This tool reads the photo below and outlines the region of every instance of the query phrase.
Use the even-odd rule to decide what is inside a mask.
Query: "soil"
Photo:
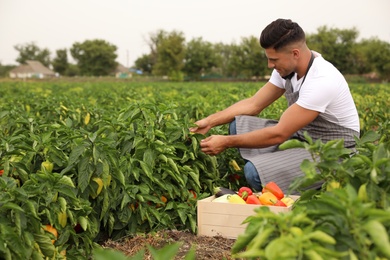
[[[225,260],[235,259],[231,257],[231,248],[236,241],[233,239],[229,239],[218,236],[214,237],[198,236],[192,233],[186,231],[168,230],[164,230],[153,234],[139,235],[131,237],[126,237],[116,241],[109,240],[104,243],[103,247],[118,250],[130,257],[136,255],[141,250],[145,250],[144,259],[153,259],[146,246],[149,245],[156,249],[162,248],[166,245],[174,243],[180,243],[181,245],[177,254],[175,260],[184,259],[186,255],[193,245],[195,247],[196,257],[197,260],[220,260],[227,259]]]

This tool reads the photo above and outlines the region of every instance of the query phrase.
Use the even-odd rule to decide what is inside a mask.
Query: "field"
[[[96,246],[105,242],[163,230],[177,230],[196,235],[196,200],[210,196],[214,187],[222,186],[234,189],[245,184],[242,170],[237,170],[230,164],[234,160],[242,166],[242,160],[234,148],[214,157],[205,155],[199,149],[199,142],[204,136],[190,134],[188,130],[196,120],[220,110],[241,99],[254,94],[262,83],[248,82],[191,82],[183,83],[161,82],[138,82],[96,79],[85,81],[0,81],[0,168],[2,175],[0,179],[0,245],[0,254],[6,259],[16,258],[25,259],[46,256],[60,259],[64,253],[70,259],[82,259],[91,254]],[[358,168],[362,175],[350,177],[350,172],[337,180],[342,186],[350,184],[358,189],[366,181],[373,201],[377,201],[375,208],[387,210],[389,174],[389,135],[390,131],[389,110],[390,99],[389,84],[354,83],[350,85],[360,116],[363,140],[361,144],[361,156],[367,156],[371,168]],[[286,107],[285,99],[281,99],[263,112],[262,117],[278,118]],[[328,164],[325,168],[321,162],[316,166],[329,181],[330,171],[323,170],[339,171],[334,164]],[[321,153],[331,148],[313,143],[310,150]],[[221,126],[211,130],[213,134],[227,134],[227,126]],[[57,230],[57,237],[45,231],[42,227],[48,225]],[[338,156],[334,150],[321,158],[325,161]],[[371,177],[370,181],[362,177],[374,170],[380,177]],[[348,160],[344,169],[352,169]],[[381,160],[379,167],[375,155]]]

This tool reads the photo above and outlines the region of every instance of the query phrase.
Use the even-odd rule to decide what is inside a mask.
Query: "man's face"
[[[281,50],[277,51],[272,48],[268,48],[270,49],[265,49],[265,51],[268,61],[268,67],[272,69],[276,69],[276,71],[281,75],[279,76],[284,77],[288,75],[294,71],[296,64],[296,60],[294,57],[294,52],[291,50]]]

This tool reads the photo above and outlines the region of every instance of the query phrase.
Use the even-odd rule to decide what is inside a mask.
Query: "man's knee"
[[[249,161],[245,164],[244,168],[244,172],[247,182],[251,187],[251,188],[256,190],[257,191],[261,191],[262,189],[262,188],[259,175],[255,166]]]
[[[229,134],[231,135],[235,135],[237,134],[236,127],[236,120],[233,120],[229,125]]]

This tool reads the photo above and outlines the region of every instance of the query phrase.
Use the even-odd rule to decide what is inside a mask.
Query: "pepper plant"
[[[258,209],[256,214],[245,221],[249,224],[244,234],[238,238],[232,250],[236,257],[271,259],[386,259],[390,257],[390,244],[389,239],[390,227],[389,223],[390,217],[389,210],[390,194],[389,190],[390,172],[390,147],[388,142],[380,142],[384,138],[376,133],[369,131],[357,143],[356,152],[344,148],[342,140],[337,140],[326,143],[319,141],[313,142],[310,137],[306,136],[307,142],[289,141],[282,145],[281,149],[305,148],[312,154],[312,160],[306,160],[302,162],[301,167],[305,175],[291,184],[290,190],[301,190],[301,196],[291,212],[278,215],[265,208]],[[315,190],[306,189],[317,182],[322,182],[322,188]],[[282,247],[286,250],[276,250]]]

